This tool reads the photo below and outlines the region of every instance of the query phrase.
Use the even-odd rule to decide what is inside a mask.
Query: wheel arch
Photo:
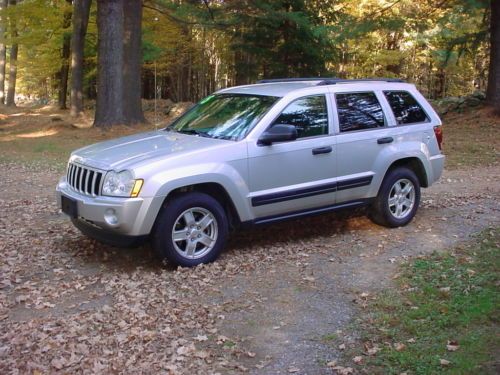
[[[384,175],[384,180],[388,173],[396,168],[401,167],[405,167],[413,171],[417,175],[420,185],[425,188],[429,186],[429,181],[426,169],[422,161],[417,157],[407,157],[396,160],[392,163],[387,169]]]
[[[161,210],[165,208],[170,200],[181,194],[189,192],[197,192],[204,193],[211,196],[220,203],[226,213],[230,227],[237,227],[241,222],[241,220],[235,205],[226,189],[221,184],[214,182],[202,182],[204,183],[191,184],[178,187],[169,192],[169,194],[163,200],[160,210],[157,214],[155,220],[155,224]]]

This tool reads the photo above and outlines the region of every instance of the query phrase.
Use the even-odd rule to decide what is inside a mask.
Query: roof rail
[[[404,83],[405,81],[401,79],[395,78],[377,78],[355,79],[343,79],[335,78],[333,79],[326,79],[318,83],[318,85],[329,85],[341,83],[363,82],[385,82]]]
[[[310,77],[308,78],[289,78],[267,79],[257,80],[257,84],[268,83],[293,82],[316,81],[321,81],[316,85],[329,85],[341,83],[362,82],[389,82],[402,83],[406,81],[396,78],[375,78],[353,79],[330,78],[320,77]]]
[[[321,77],[310,77],[308,78],[285,78],[269,79],[265,79],[259,80],[255,83],[261,84],[262,83],[271,83],[288,82],[292,82],[313,81],[324,81],[333,79],[337,79],[335,78]]]

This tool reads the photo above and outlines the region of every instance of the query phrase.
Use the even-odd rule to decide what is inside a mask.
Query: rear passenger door
[[[394,140],[391,136],[391,130],[388,126],[388,120],[382,108],[383,98],[381,92],[369,91],[362,91],[358,92],[337,92],[332,94],[333,105],[335,109],[335,125],[337,136],[337,203],[367,198],[374,194],[370,191],[371,183],[379,168],[375,165],[378,156],[386,147],[390,147]]]

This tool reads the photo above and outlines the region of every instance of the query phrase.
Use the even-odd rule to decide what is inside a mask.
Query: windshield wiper
[[[191,134],[204,137],[208,137],[211,138],[211,137],[208,133],[200,131],[193,129],[183,129],[179,130],[175,130],[178,132],[184,134]]]

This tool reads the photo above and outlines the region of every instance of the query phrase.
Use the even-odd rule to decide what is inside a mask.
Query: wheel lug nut
[[[201,234],[197,234],[199,235],[196,237],[201,238]]]
[[[200,230],[202,228],[199,226],[198,225],[197,230]]]

